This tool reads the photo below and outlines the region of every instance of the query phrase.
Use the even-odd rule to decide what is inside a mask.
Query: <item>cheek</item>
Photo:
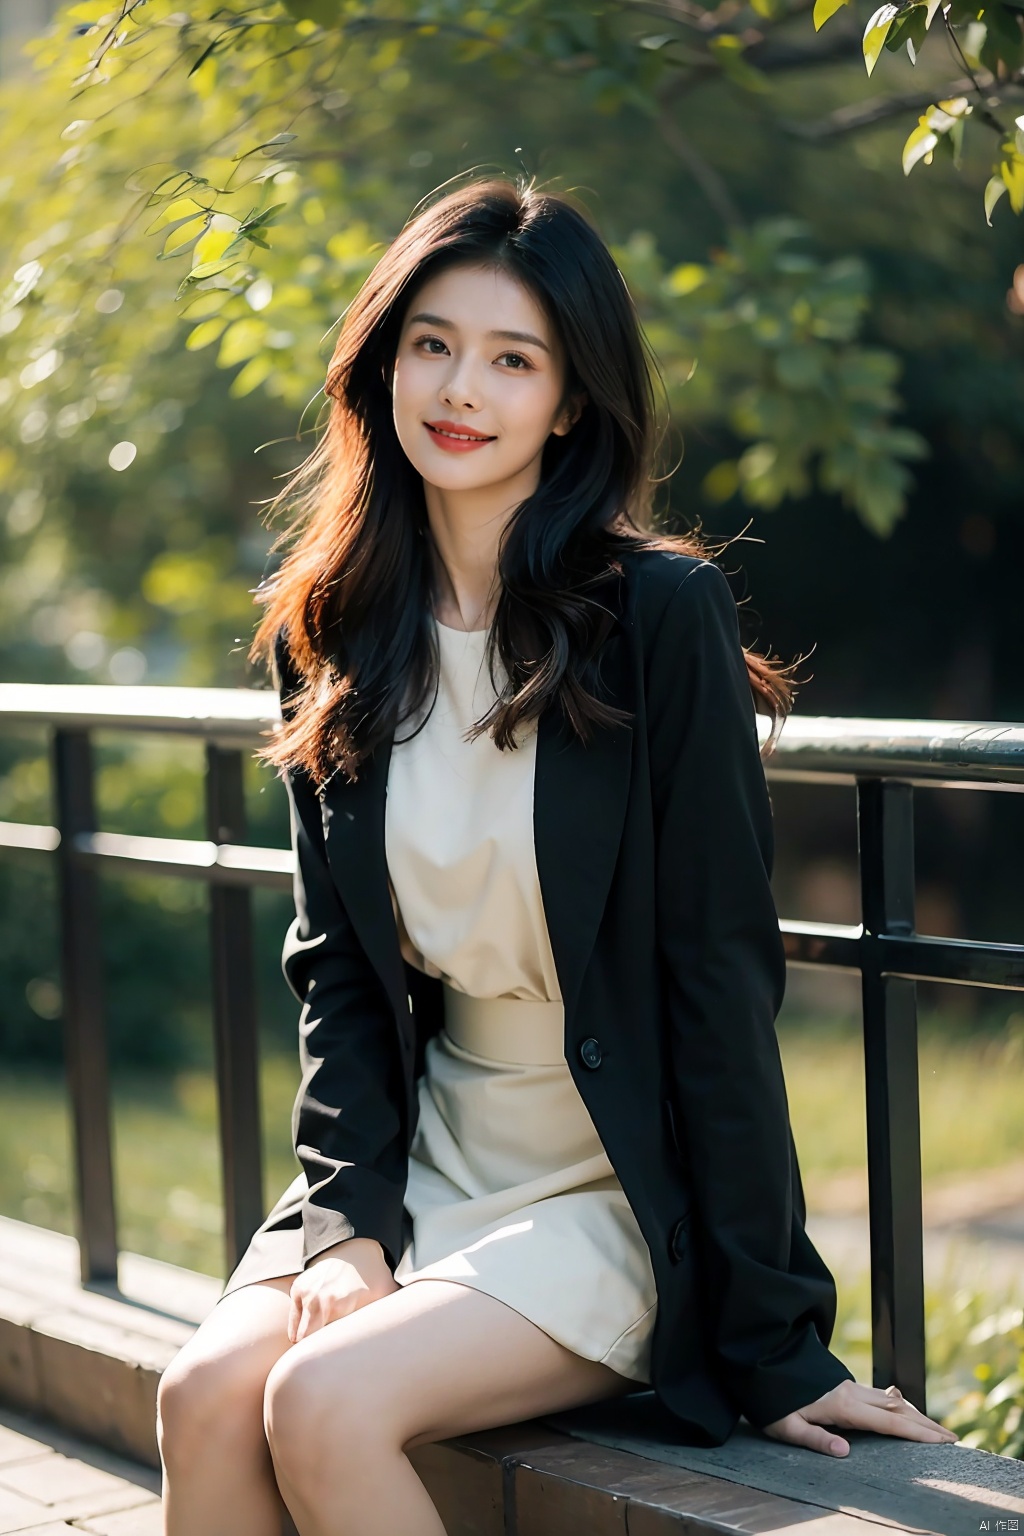
[[[392,395],[396,416],[399,416],[410,408],[410,403],[417,398],[418,390],[417,370],[413,361],[408,359],[400,359],[396,362],[392,379]],[[421,384],[419,392],[423,392]]]
[[[528,386],[508,391],[503,404],[502,413],[508,426],[513,429],[525,439],[529,438],[536,445],[543,443],[549,435],[557,419],[559,400],[545,382],[541,384],[539,380],[533,387]]]

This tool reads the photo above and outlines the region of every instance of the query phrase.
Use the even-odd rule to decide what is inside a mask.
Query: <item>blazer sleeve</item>
[[[309,1185],[302,1207],[303,1265],[331,1246],[352,1237],[376,1238],[393,1269],[402,1252],[402,1221],[407,1172],[407,1151],[402,1113],[403,1087],[396,1025],[387,995],[359,942],[339,896],[327,862],[320,802],[309,776],[299,770],[285,772],[295,856],[294,895],[296,914],[283,944],[282,967],[289,986],[302,1005],[299,1027],[301,1080],[292,1115],[293,1144]],[[296,682],[280,637],[275,652],[276,678],[285,715]]]
[[[698,1222],[695,1238],[711,1316],[709,1341],[720,1380],[748,1420],[759,1428],[809,1404],[853,1373],[827,1349],[836,1317],[835,1281],[807,1237],[775,1021],[785,990],[785,955],[770,883],[774,845],[771,807],[758,742],[755,710],[740,638],[736,603],[721,569],[707,562],[692,568],[668,602],[650,655],[647,686],[651,770],[657,828],[657,938],[666,991],[673,1090]]]

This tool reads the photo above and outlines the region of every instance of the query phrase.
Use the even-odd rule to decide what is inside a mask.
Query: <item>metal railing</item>
[[[208,882],[217,1090],[228,1268],[233,1267],[263,1215],[257,1042],[250,892],[256,886],[290,890],[293,862],[290,851],[247,846],[242,761],[278,717],[277,697],[264,691],[137,687],[45,686],[0,684],[0,722],[43,727],[51,733],[55,826],[0,823],[0,847],[56,852],[60,885],[64,1037],[75,1150],[76,1216],[84,1282],[116,1281],[118,1253],[111,1146],[110,1096],[97,885],[100,873],[159,874]],[[787,720],[775,753],[766,766],[770,781],[855,786],[863,921],[858,926],[781,921],[789,965],[858,974],[862,985],[871,1274],[873,1378],[878,1385],[893,1382],[922,1409],[925,1405],[923,1250],[916,985],[921,979],[1024,992],[1024,947],[919,935],[915,932],[914,788],[1024,791],[1024,724],[791,717]],[[97,824],[91,735],[103,731],[160,733],[202,739],[206,750],[206,841],[104,833]]]

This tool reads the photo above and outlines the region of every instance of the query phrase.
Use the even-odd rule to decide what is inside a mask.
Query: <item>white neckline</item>
[[[482,629],[470,630],[463,630],[445,624],[435,618],[434,623],[439,631],[455,635],[468,636],[468,635],[479,636],[487,636],[490,626]]]

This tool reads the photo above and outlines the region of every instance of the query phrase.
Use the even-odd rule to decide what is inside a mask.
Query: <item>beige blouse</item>
[[[439,694],[423,730],[411,735],[430,707],[429,698],[419,717],[402,725],[391,752],[385,826],[386,856],[403,957],[420,969],[473,997],[557,1001],[560,994],[538,880],[533,833],[533,802],[537,736],[535,722],[519,733],[517,748],[500,752],[487,732],[466,742],[463,723],[481,718],[496,697],[485,658],[487,630],[463,632],[437,623],[440,670]]]

